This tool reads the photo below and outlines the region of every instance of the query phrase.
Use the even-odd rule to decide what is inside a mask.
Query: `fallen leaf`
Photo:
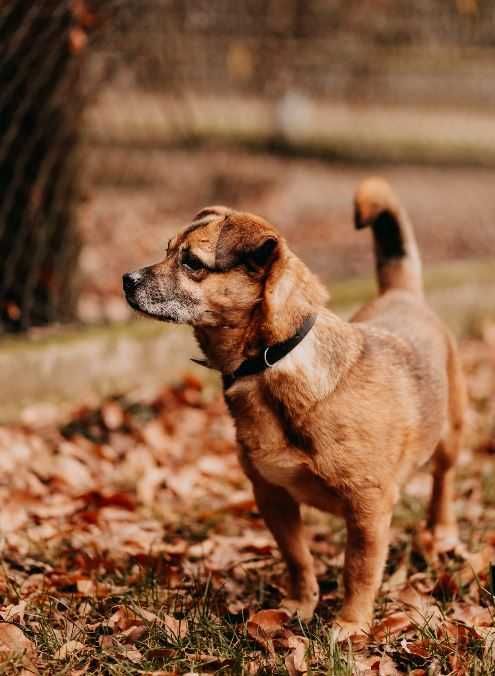
[[[187,620],[183,619],[179,620],[169,615],[165,615],[163,618],[159,619],[159,623],[162,624],[171,635],[173,639],[181,638],[185,638],[188,633],[188,624]]]
[[[288,611],[281,609],[268,609],[259,611],[251,616],[248,623],[254,631],[262,630],[267,636],[272,636],[282,629],[285,624],[290,620],[290,614]]]
[[[442,618],[441,614],[434,598],[428,594],[420,592],[409,583],[404,588],[398,591],[396,595],[397,600],[405,609],[413,624],[420,626],[427,624],[430,629],[434,629],[438,625]]]
[[[359,653],[354,655],[354,661],[356,668],[356,676],[369,675],[376,675],[379,667],[380,657],[375,655],[373,656],[365,656]]]
[[[75,640],[70,640],[62,645],[54,654],[54,658],[58,660],[65,660],[71,655],[76,652],[80,653],[82,651],[88,649],[85,645]]]
[[[117,401],[109,401],[104,404],[101,409],[101,413],[104,424],[110,430],[114,431],[122,427],[125,419],[124,411]]]
[[[308,665],[306,659],[306,653],[308,645],[308,639],[300,636],[292,635],[288,637],[288,647],[292,650],[285,658],[285,665],[290,676],[299,676],[306,673],[308,670]]]
[[[443,601],[451,600],[459,596],[460,590],[459,586],[453,576],[446,572],[440,575],[433,589],[432,594],[434,597]]]
[[[26,610],[27,604],[25,600],[21,600],[18,604],[12,604],[5,606],[3,610],[0,612],[0,616],[6,623],[12,622],[16,622],[22,625],[24,624],[24,617]]]
[[[455,645],[457,649],[464,649],[472,642],[478,641],[481,637],[481,636],[474,627],[469,627],[463,624],[456,622],[446,621],[439,628],[439,635],[448,638]]]
[[[495,547],[487,546],[480,551],[469,555],[465,564],[459,572],[459,578],[462,585],[466,585],[484,573],[488,574],[488,569],[490,564],[495,558]]]
[[[95,585],[93,581],[89,579],[82,579],[78,580],[76,584],[78,592],[86,596],[94,595],[95,589]]]
[[[424,658],[428,658],[431,654],[431,647],[430,642],[427,639],[409,643],[405,642],[404,648],[406,652],[411,654],[417,657]]]
[[[413,624],[411,617],[403,611],[400,612],[396,612],[383,619],[372,628],[372,635],[375,640],[384,640],[391,636],[402,632],[410,628]]]
[[[385,654],[381,657],[379,662],[378,669],[379,676],[395,676],[399,674],[397,667],[394,661],[390,656]]]
[[[475,627],[489,627],[493,626],[495,618],[493,610],[470,603],[456,603],[452,619],[458,620],[468,625]]]
[[[127,659],[136,664],[142,661],[143,660],[143,656],[141,652],[137,649],[135,648],[129,648],[125,650],[124,654]]]
[[[287,611],[280,609],[269,609],[259,611],[250,618],[247,623],[247,631],[249,636],[270,652],[273,652],[273,645],[270,639],[283,629],[284,625],[290,620],[290,615]]]
[[[35,652],[35,647],[31,640],[26,637],[22,630],[14,625],[5,622],[0,624],[0,654],[7,658],[11,656],[23,656],[22,664],[28,670],[32,669],[36,673],[38,673],[34,664]]]

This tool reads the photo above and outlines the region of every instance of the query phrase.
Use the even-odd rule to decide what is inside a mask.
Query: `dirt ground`
[[[259,213],[278,226],[294,250],[327,282],[372,273],[372,254],[369,233],[356,233],[352,226],[352,196],[359,181],[369,174],[381,174],[389,179],[403,200],[414,222],[424,261],[427,265],[442,261],[495,256],[495,170],[469,168],[434,168],[410,166],[344,166],[311,159],[279,157],[274,155],[214,148],[179,150],[95,149],[88,150],[88,173],[80,220],[84,243],[82,255],[83,285],[81,317],[90,320],[105,318],[118,319],[127,317],[127,310],[121,300],[120,279],[122,272],[156,260],[164,250],[169,237],[188,223],[198,210],[208,204],[222,203]]]

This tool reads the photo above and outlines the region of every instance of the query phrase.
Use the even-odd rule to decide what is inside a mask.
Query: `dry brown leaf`
[[[85,674],[87,674],[90,669],[92,665],[89,663],[78,669],[72,669],[70,673],[70,676],[85,676]]]
[[[259,628],[268,636],[272,636],[282,629],[286,623],[290,620],[290,613],[283,609],[269,609],[259,611],[251,616],[248,622],[256,632]]]
[[[270,609],[259,611],[250,617],[247,623],[247,631],[249,636],[267,650],[273,653],[273,644],[271,640],[276,634],[282,630],[284,626],[290,619],[290,614],[286,611],[282,609]]]
[[[19,624],[24,625],[24,617],[26,609],[27,604],[25,600],[21,600],[18,604],[10,604],[4,607],[2,611],[0,611],[0,617],[6,622],[15,622]]]
[[[358,653],[354,655],[354,661],[356,668],[356,676],[362,676],[366,675],[375,676],[378,670],[380,658],[376,655],[372,656],[365,656]]]
[[[469,555],[465,564],[459,572],[459,578],[462,585],[467,585],[476,578],[483,574],[487,574],[489,565],[495,558],[495,547],[487,546],[480,551]]]
[[[395,589],[399,587],[403,587],[407,581],[408,577],[408,567],[406,563],[402,563],[397,569],[387,580],[385,584],[384,582],[383,588],[389,590]]]
[[[94,487],[94,481],[88,468],[82,462],[75,458],[67,455],[61,455],[57,460],[54,470],[55,477],[64,481],[72,489],[78,493],[84,493],[90,490]]]
[[[292,651],[285,657],[285,665],[290,676],[299,676],[306,673],[308,670],[308,665],[306,659],[306,654],[308,643],[308,639],[300,636],[290,635],[287,640],[288,646]]]
[[[449,572],[444,572],[439,577],[432,591],[432,595],[436,598],[442,600],[452,600],[458,597],[460,592],[459,586],[453,576]]]
[[[488,608],[469,603],[456,603],[454,607],[454,612],[451,618],[475,627],[491,627],[494,623],[494,612]]]
[[[422,640],[409,643],[405,642],[404,648],[406,652],[421,658],[428,658],[431,654],[431,648],[429,640]]]
[[[8,657],[16,655],[23,655],[23,666],[27,669],[37,673],[37,669],[34,665],[35,653],[35,645],[25,635],[22,630],[12,624],[6,623],[0,623],[0,656]]]
[[[95,584],[92,580],[88,579],[82,579],[78,580],[76,584],[78,592],[86,596],[92,596],[95,592]]]
[[[104,404],[101,409],[101,416],[106,427],[110,430],[116,430],[122,427],[124,423],[125,417],[124,411],[118,402],[114,401],[109,401]]]
[[[407,584],[403,589],[399,591],[396,595],[397,600],[405,607],[407,614],[415,625],[422,626],[427,623],[430,628],[434,628],[438,625],[442,618],[439,608],[435,604],[435,599],[429,595],[418,591],[411,584]]]
[[[187,635],[189,630],[187,620],[184,619],[178,620],[172,616],[166,614],[161,620],[160,618],[160,623],[169,631],[173,638],[183,638]]]
[[[65,660],[71,655],[76,652],[80,653],[82,651],[88,649],[85,645],[75,640],[70,640],[62,645],[54,654],[54,658],[58,660]]]
[[[379,662],[378,669],[379,676],[396,676],[400,673],[394,661],[390,656],[385,654],[381,657]]]
[[[450,672],[451,676],[468,676],[469,671],[469,666],[468,661],[464,655],[457,653],[448,655],[448,660],[451,671]]]
[[[143,656],[141,652],[137,649],[135,648],[127,648],[124,652],[125,657],[131,661],[131,662],[136,664],[142,661],[143,660]]]
[[[171,443],[170,435],[167,434],[160,421],[155,419],[147,423],[140,428],[140,434],[144,442],[153,449],[160,450],[166,449]]]
[[[480,640],[481,636],[475,628],[456,622],[447,621],[441,624],[439,628],[439,635],[447,638],[455,645],[457,649],[465,649],[471,642]]]
[[[117,636],[118,639],[123,641],[126,643],[133,643],[141,639],[147,630],[144,624],[136,624],[121,632]]]
[[[138,624],[142,624],[142,620],[138,617],[136,613],[126,606],[118,606],[114,612],[105,624],[114,631],[124,631],[130,627]]]
[[[0,624],[0,652],[26,653],[30,653],[34,650],[34,645],[19,628],[12,624],[5,622]]]
[[[177,652],[175,649],[169,648],[153,648],[147,651],[147,656],[149,659],[164,658],[172,657],[176,656]]]
[[[383,619],[373,627],[372,635],[375,640],[385,640],[390,636],[401,633],[410,628],[413,624],[411,616],[402,611],[400,612],[396,612]]]

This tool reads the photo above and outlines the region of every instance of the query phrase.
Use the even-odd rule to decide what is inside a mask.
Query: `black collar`
[[[232,373],[223,375],[223,382],[224,390],[227,390],[239,378],[260,373],[273,366],[284,357],[288,355],[305,337],[313,327],[317,318],[316,314],[307,317],[294,335],[286,340],[267,347],[257,356],[246,360]]]

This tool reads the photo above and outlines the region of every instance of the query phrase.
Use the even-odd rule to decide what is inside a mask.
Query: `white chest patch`
[[[326,366],[319,350],[318,338],[315,332],[319,320],[318,318],[316,323],[312,330],[307,334],[300,344],[295,347],[288,355],[283,358],[272,367],[274,373],[291,376],[295,379],[303,379],[305,387],[314,399],[320,400],[329,395],[332,388],[331,379],[327,364]]]

